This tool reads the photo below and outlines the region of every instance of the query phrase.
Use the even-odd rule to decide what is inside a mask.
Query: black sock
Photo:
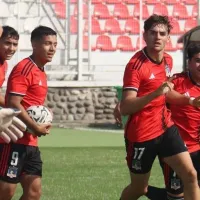
[[[184,196],[178,197],[174,197],[168,194],[167,195],[167,200],[184,200]]]
[[[145,196],[152,200],[162,200],[166,199],[167,195],[166,189],[164,188],[159,188],[152,186],[148,186],[148,191]]]

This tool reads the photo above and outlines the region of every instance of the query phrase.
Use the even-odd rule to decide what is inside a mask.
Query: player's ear
[[[35,49],[36,49],[36,43],[37,42],[33,41],[30,43],[32,44],[32,48]]]

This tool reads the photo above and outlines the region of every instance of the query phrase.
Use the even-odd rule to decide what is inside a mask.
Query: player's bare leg
[[[184,199],[187,200],[199,200],[200,198],[200,193],[198,184],[197,179],[197,173],[193,166],[191,158],[188,152],[185,152],[172,156],[164,158],[164,160],[178,175],[182,180],[184,185]]]
[[[41,178],[40,176],[30,175],[23,175],[21,179],[20,178],[20,182],[22,186],[23,190],[23,194],[20,199],[21,200],[39,200],[41,196],[41,190],[42,192],[41,185]]]
[[[16,188],[17,184],[8,183],[3,181],[0,181],[0,200],[11,200],[14,195]]]
[[[146,194],[148,186],[148,181],[150,176],[150,172],[145,174],[135,174],[130,172],[131,179],[131,183],[123,190],[121,196],[121,200],[136,200],[141,196],[145,194]]]

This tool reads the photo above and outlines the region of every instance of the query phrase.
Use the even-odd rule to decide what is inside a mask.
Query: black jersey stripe
[[[29,76],[28,75],[30,71],[34,65],[34,63],[33,62],[29,60],[24,66],[23,70],[22,70],[21,74],[25,76]]]

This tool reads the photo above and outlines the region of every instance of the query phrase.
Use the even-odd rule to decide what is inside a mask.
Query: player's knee
[[[191,169],[187,171],[188,172],[184,174],[183,179],[184,185],[193,183],[197,182],[197,173],[195,169]]]
[[[138,197],[138,198],[144,195],[148,192],[148,187],[139,187],[135,185],[137,184],[133,184],[132,186],[131,184],[132,190],[133,192],[134,190],[134,192]]]
[[[28,194],[26,195],[31,199],[36,199],[37,200],[38,199],[39,200],[42,194],[42,192],[41,188],[36,189],[38,190],[33,189],[29,190]]]

